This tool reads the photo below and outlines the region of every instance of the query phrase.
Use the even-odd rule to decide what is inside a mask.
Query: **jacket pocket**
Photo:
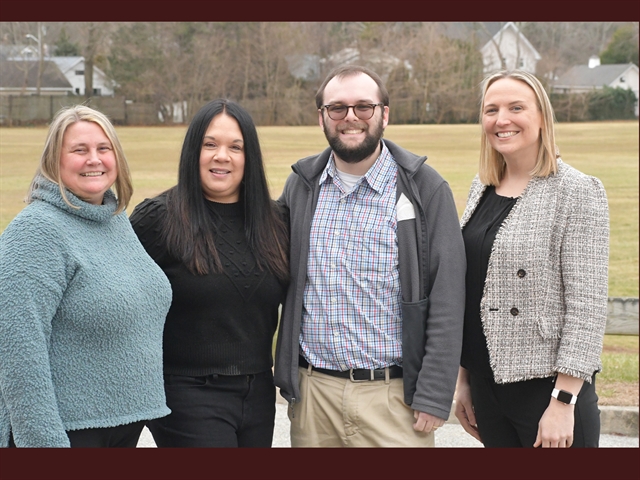
[[[557,338],[561,338],[561,326],[560,322],[550,317],[538,316],[535,320],[538,332],[542,338],[546,339]]]

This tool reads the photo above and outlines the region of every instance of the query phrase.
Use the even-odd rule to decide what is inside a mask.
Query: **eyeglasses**
[[[368,120],[374,115],[375,107],[385,105],[382,103],[370,104],[366,104],[349,105],[335,104],[325,105],[321,106],[326,110],[329,117],[333,120],[341,120],[346,117],[350,108],[353,109],[354,115],[361,120]]]

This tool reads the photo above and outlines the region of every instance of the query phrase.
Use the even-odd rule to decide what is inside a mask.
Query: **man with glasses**
[[[389,119],[389,96],[379,75],[361,66],[347,65],[333,70],[316,93],[319,121],[330,146],[323,152],[296,162],[279,201],[289,216],[291,237],[290,254],[291,280],[278,334],[275,381],[290,404],[291,447],[434,447],[434,432],[449,417],[460,359],[464,307],[465,253],[456,209],[450,188],[443,178],[421,158],[382,138]]]

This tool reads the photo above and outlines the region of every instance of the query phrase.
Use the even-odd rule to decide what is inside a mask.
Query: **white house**
[[[34,95],[38,94],[38,60],[15,61],[3,60],[0,59],[0,95]],[[42,70],[40,74],[40,95],[66,96],[72,93],[72,86],[59,69],[55,63],[45,59],[42,64]]]
[[[71,85],[76,95],[85,95],[85,64],[84,57],[78,56],[69,56],[67,57],[49,57],[48,59],[55,63]],[[108,78],[102,70],[94,65],[93,70],[93,96],[113,96],[114,92],[115,82]]]
[[[514,22],[441,22],[439,26],[442,33],[450,38],[465,41],[473,41],[477,45],[483,60],[485,74],[500,70],[504,68],[511,70],[519,68],[535,75],[537,63],[541,58],[540,54],[525,36]]]
[[[43,76],[41,80],[41,94],[53,94],[66,93],[84,96],[85,91],[84,76],[85,67],[84,56],[49,56],[49,46],[45,44],[43,48],[43,65],[47,66],[43,71]],[[13,66],[5,63],[5,68],[24,72],[31,71],[38,61],[39,51],[31,45],[0,45],[0,61],[15,62]],[[93,96],[113,96],[116,83],[112,80],[99,68],[94,65],[93,70]],[[60,81],[54,82],[50,85],[53,73],[51,71],[57,68],[69,84],[64,86],[65,92],[62,93]],[[12,83],[16,83],[13,75],[4,75],[6,83],[8,78]],[[30,88],[34,86],[34,81],[30,81],[26,92],[33,93]],[[12,91],[16,90],[13,85],[2,85],[7,92],[10,86]],[[24,92],[23,82],[20,78],[18,89]],[[45,77],[48,69],[50,71],[49,75]]]
[[[539,53],[522,33],[515,23],[508,22],[503,25],[494,33],[491,30],[496,28],[493,24],[485,24],[489,34],[493,34],[480,49],[483,58],[484,66],[484,73],[490,73],[505,68],[510,70],[519,69],[534,74],[536,73],[536,66],[541,57]]]
[[[636,118],[638,114],[639,82],[639,67],[632,63],[624,64],[615,64],[601,65],[598,57],[591,57],[588,65],[576,65],[570,69],[553,82],[552,89],[553,93],[585,93],[594,90],[601,89],[605,86],[622,88],[632,90],[636,98],[635,112]]]

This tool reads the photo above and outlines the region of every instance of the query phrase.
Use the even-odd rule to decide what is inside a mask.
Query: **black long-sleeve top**
[[[467,261],[466,286],[466,301],[461,362],[461,366],[474,374],[493,378],[493,373],[490,366],[488,350],[480,316],[480,304],[483,294],[489,259],[495,238],[500,227],[516,202],[517,198],[505,197],[496,194],[494,186],[488,186],[485,191],[475,211],[462,231]]]
[[[207,202],[209,214],[217,226],[216,247],[224,272],[201,275],[192,274],[181,260],[171,256],[161,238],[162,223],[166,217],[166,194],[151,199],[147,199],[137,206],[129,218],[143,246],[168,277],[173,290],[173,300],[164,326],[163,348],[164,374],[198,376],[211,374],[230,375],[244,375],[266,371],[272,367],[272,341],[278,322],[278,309],[284,294],[283,286],[271,272],[259,268],[253,254],[249,249],[244,231],[244,207],[242,202],[227,204]]]

